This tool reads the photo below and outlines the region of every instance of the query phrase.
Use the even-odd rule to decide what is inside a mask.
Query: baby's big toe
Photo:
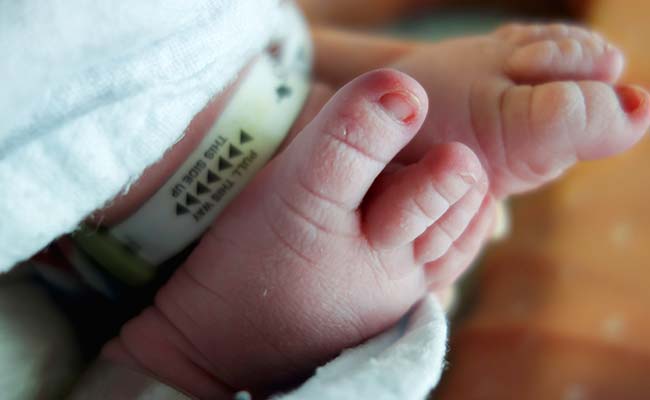
[[[313,121],[308,125],[303,130],[276,161],[281,172],[283,187],[279,189],[294,198],[302,198],[305,192],[348,211],[353,211],[358,207],[375,178],[393,158],[411,139],[420,127],[426,114],[427,100],[425,90],[414,80],[401,72],[385,69],[367,73],[354,80],[337,92]]]
[[[515,26],[503,28],[496,33],[497,37],[504,39],[514,45],[515,49],[506,62],[505,71],[508,77],[519,83],[529,83],[556,80],[598,80],[608,82],[613,82],[618,79],[622,71],[624,62],[622,53],[599,35],[582,28],[560,24],[547,25]]]

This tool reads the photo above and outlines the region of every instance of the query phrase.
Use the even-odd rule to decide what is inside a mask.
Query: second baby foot
[[[493,202],[488,193],[488,181],[479,160],[467,146],[456,143],[434,145],[417,163],[386,166],[419,130],[427,111],[427,97],[422,87],[406,75],[389,69],[366,74],[342,88],[281,154],[265,167],[216,221],[189,258],[157,295],[153,306],[125,325],[118,339],[106,345],[104,356],[134,366],[201,398],[213,398],[229,389],[267,390],[274,382],[288,383],[307,374],[345,348],[353,346],[391,326],[435,283],[458,275],[453,259],[475,251],[492,224]],[[435,274],[425,266],[438,262]]]
[[[430,102],[430,112],[422,134],[418,135],[401,154],[399,159],[408,163],[418,159],[432,144],[456,141],[466,144],[479,156],[489,176],[492,193],[498,197],[533,189],[554,178],[577,161],[595,159],[616,154],[632,146],[646,131],[650,118],[648,93],[638,87],[613,85],[621,73],[624,61],[621,53],[600,36],[582,28],[562,24],[544,25],[527,25],[511,24],[488,35],[456,39],[424,46],[397,62],[395,67],[415,77],[426,88]]]

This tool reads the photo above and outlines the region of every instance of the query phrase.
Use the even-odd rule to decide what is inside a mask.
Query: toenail
[[[620,86],[616,88],[620,103],[624,111],[629,114],[635,113],[635,112],[643,107],[647,107],[647,95],[644,90],[634,86],[626,85],[624,86]]]
[[[387,113],[392,117],[403,123],[409,123],[414,119],[418,112],[420,103],[417,97],[408,92],[402,91],[398,92],[393,92],[383,95],[379,100],[379,102]]]

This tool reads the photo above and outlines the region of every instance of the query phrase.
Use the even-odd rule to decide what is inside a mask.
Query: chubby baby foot
[[[430,101],[430,112],[423,132],[402,153],[398,159],[408,162],[418,159],[431,144],[453,141],[465,143],[478,155],[489,176],[492,194],[499,197],[536,188],[561,174],[564,170],[578,161],[596,159],[619,153],[635,144],[646,130],[650,121],[649,96],[644,90],[630,85],[614,86],[623,68],[623,55],[598,35],[581,28],[562,24],[546,25],[507,25],[489,35],[452,40],[422,47],[394,65],[416,78],[427,90]]]
[[[424,157],[411,165],[387,165],[418,131],[427,111],[427,98],[423,88],[412,79],[397,71],[381,70],[359,77],[338,92],[311,123],[259,174],[217,220],[187,261],[158,293],[154,305],[124,326],[119,337],[107,345],[103,356],[132,365],[201,398],[213,398],[232,389],[269,390],[272,384],[293,382],[346,348],[357,344],[392,325],[433,285],[457,275],[452,258],[476,251],[491,223],[493,205],[486,176],[477,157],[464,145],[456,143],[434,145]]]

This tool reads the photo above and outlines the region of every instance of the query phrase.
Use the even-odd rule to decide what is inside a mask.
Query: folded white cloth
[[[318,369],[315,375],[299,388],[292,393],[274,398],[276,400],[296,400],[303,399],[326,400],[364,399],[383,400],[395,400],[424,399],[440,378],[446,349],[447,327],[443,311],[434,297],[430,295],[418,304],[397,326],[362,345],[344,352],[336,359]]]
[[[160,158],[164,151],[179,139],[192,117],[235,77],[243,65],[266,45],[275,25],[280,23],[278,0],[137,0],[88,1],[84,0],[0,0],[0,155],[0,271],[5,271],[17,262],[27,258],[58,236],[71,231],[85,217],[134,181],[145,168]]]
[[[0,271],[5,271],[37,251],[59,235],[69,232],[88,214],[112,198],[136,179],[146,167],[156,161],[179,138],[193,116],[216,94],[235,78],[241,67],[267,44],[275,26],[282,23],[281,0],[110,0],[0,0],[0,167]],[[443,313],[432,299],[426,299],[407,322],[357,348],[349,351],[323,368],[302,387],[283,398],[346,399],[421,399],[439,379],[445,347],[446,329]],[[24,339],[18,335],[4,341],[12,346]],[[4,315],[1,323],[12,324]],[[26,381],[33,382],[34,376],[25,376]],[[25,353],[26,358],[39,356]]]

